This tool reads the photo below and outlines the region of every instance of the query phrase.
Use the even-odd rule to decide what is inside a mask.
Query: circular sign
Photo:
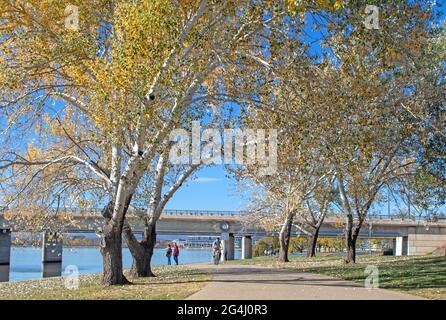
[[[220,227],[222,231],[228,231],[230,226],[229,225],[227,222],[224,222],[220,224]]]

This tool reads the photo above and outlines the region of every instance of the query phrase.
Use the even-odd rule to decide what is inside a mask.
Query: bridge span
[[[225,253],[221,259],[234,260],[234,236],[242,236],[242,259],[248,259],[252,257],[252,238],[275,234],[250,224],[244,212],[232,211],[174,210],[165,210],[157,224],[157,234],[182,235],[220,235],[223,240],[223,249]],[[428,253],[438,248],[446,245],[446,219],[438,219],[437,221],[395,218],[390,216],[376,216],[370,215],[363,226],[360,234],[360,238],[374,238],[393,239],[393,255],[419,255]],[[60,275],[62,258],[62,233],[101,233],[103,221],[99,211],[92,210],[87,212],[74,212],[72,222],[61,227],[57,236],[50,230],[42,230],[42,262],[47,271],[43,268],[44,276]],[[11,239],[11,232],[27,231],[11,224],[0,214],[0,281],[7,281],[9,277],[9,270]],[[319,235],[326,237],[339,237],[343,235],[342,219],[328,216],[321,227]],[[136,217],[138,212],[134,211],[128,215],[128,221],[136,233],[142,232],[142,221]],[[294,227],[292,232],[293,236],[306,234]]]

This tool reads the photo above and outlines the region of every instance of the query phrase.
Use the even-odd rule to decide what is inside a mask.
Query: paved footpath
[[[191,300],[225,300],[229,299],[238,300],[314,300],[318,299],[325,300],[361,300],[368,299],[401,300],[422,299],[418,297],[392,291],[380,289],[365,289],[364,285],[334,278],[328,276],[283,269],[271,268],[259,266],[233,265],[221,265],[217,266],[202,264],[193,266],[213,273],[213,278],[209,284],[200,291],[187,298]]]

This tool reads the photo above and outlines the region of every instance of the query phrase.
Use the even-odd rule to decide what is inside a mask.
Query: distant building
[[[183,246],[195,248],[207,247],[211,247],[213,243],[217,238],[222,238],[218,236],[188,236],[185,241]],[[241,238],[239,237],[235,237],[234,242],[235,249],[236,248],[240,248],[241,246]]]
[[[211,247],[213,242],[214,242],[217,237],[218,236],[189,236],[186,238],[185,245],[185,246],[190,247]]]

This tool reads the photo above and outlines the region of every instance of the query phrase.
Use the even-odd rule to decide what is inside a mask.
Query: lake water
[[[11,247],[10,281],[36,279],[41,278],[41,248],[35,247]],[[77,247],[71,248],[63,248],[63,254],[62,273],[68,265],[76,265],[80,273],[86,274],[102,272],[102,257],[98,248]],[[211,262],[211,250],[195,249],[181,249],[179,260],[180,264],[186,264],[204,262]],[[152,260],[153,265],[167,264],[167,259],[164,255],[164,249],[159,248],[155,250]],[[124,247],[123,252],[123,260],[124,268],[130,268],[132,260],[131,255],[128,249]],[[235,258],[238,259],[241,257],[241,250],[235,250]]]

